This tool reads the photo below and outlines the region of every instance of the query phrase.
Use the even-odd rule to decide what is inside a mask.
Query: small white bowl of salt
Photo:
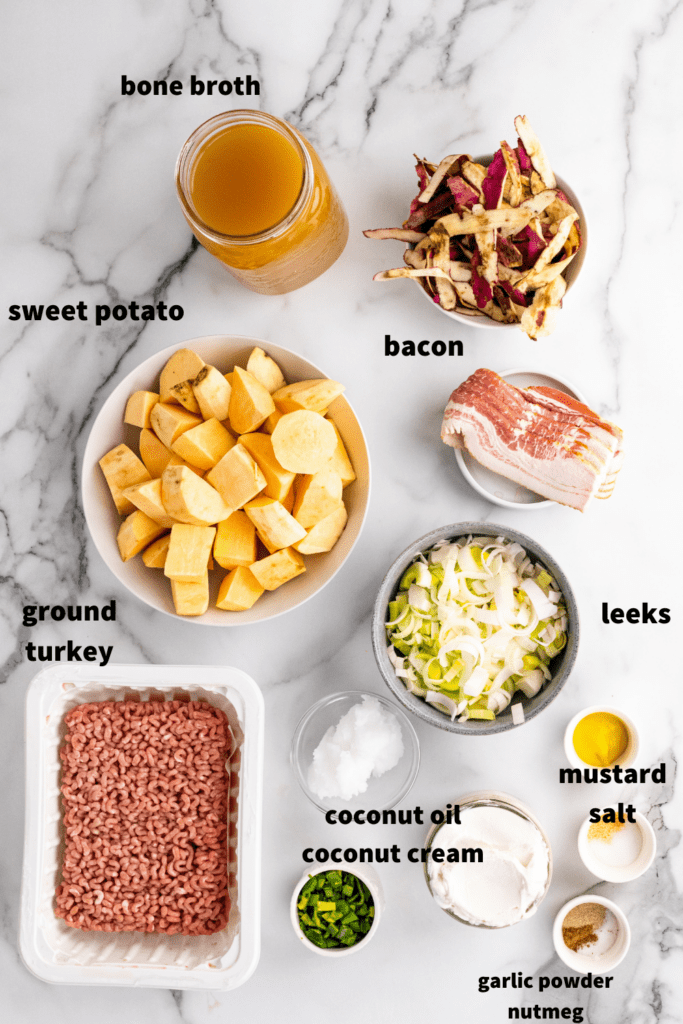
[[[591,821],[590,817],[583,822],[578,834],[578,850],[584,865],[601,880],[616,883],[632,881],[644,873],[653,862],[656,851],[656,841],[654,832],[648,820],[630,805],[604,808],[598,821]]]

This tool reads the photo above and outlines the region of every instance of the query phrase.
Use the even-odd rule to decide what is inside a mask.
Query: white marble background
[[[0,423],[2,589],[0,599],[2,842],[0,846],[0,973],[4,1021],[15,1022],[170,1024],[323,1020],[331,1022],[505,1020],[517,997],[476,992],[479,975],[568,973],[553,955],[550,923],[563,902],[594,885],[575,854],[575,831],[596,797],[557,785],[565,724],[585,704],[614,700],[642,727],[643,765],[667,761],[668,783],[628,791],[658,830],[657,864],[636,884],[595,887],[618,901],[631,920],[634,944],[609,993],[532,997],[541,1005],[579,1005],[592,1024],[641,1024],[682,1020],[681,805],[673,802],[677,752],[681,753],[680,354],[682,3],[536,0],[289,0],[119,0],[103,5],[80,0],[25,0],[4,10],[2,78],[4,157],[3,311],[11,303],[164,301],[184,305],[180,324],[9,323],[4,313]],[[298,790],[287,761],[294,724],[313,701],[340,688],[384,690],[370,651],[369,620],[375,591],[389,562],[411,540],[442,523],[479,518],[525,529],[554,553],[573,583],[582,614],[582,642],[576,670],[558,700],[523,730],[488,739],[457,739],[417,722],[424,762],[409,802],[433,809],[477,787],[503,788],[529,804],[549,831],[557,863],[551,892],[534,920],[496,934],[455,925],[430,902],[418,865],[383,866],[387,916],[367,951],[332,965],[298,947],[286,911],[305,845],[327,845],[335,835]],[[26,972],[16,950],[23,822],[23,701],[35,668],[25,660],[25,641],[47,644],[68,639],[113,644],[115,662],[232,663],[253,675],[264,691],[267,712],[263,884],[263,951],[256,975],[232,994],[49,986]],[[118,586],[89,541],[78,498],[79,463],[93,417],[114,385],[142,359],[168,344],[213,333],[241,333],[295,349],[344,381],[368,436],[375,476],[369,519],[357,548],[331,586],[303,608],[263,626],[212,631],[150,611]],[[527,113],[558,171],[578,192],[591,224],[589,256],[552,337],[534,345],[521,334],[455,329],[408,282],[373,286],[372,273],[401,261],[397,244],[366,241],[361,229],[399,223],[414,191],[411,153],[488,152],[507,136],[517,113]],[[261,108],[290,120],[318,147],[350,213],[351,237],[342,259],[324,277],[288,297],[264,297],[243,290],[191,239],[174,195],[173,165],[182,141],[205,118],[244,101],[187,96],[190,74],[208,78],[258,77]],[[581,515],[567,508],[510,513],[487,504],[464,484],[438,434],[441,411],[452,388],[478,366],[527,366],[565,375],[627,431],[627,460],[613,498]],[[21,628],[23,603],[102,603],[114,597],[120,613],[115,626]],[[384,333],[397,338],[462,338],[463,359],[385,359]],[[602,625],[601,602],[626,607],[647,602],[672,608],[671,626]],[[187,83],[183,97],[120,97],[120,76],[171,79]],[[344,843],[420,845],[424,828],[345,830]]]

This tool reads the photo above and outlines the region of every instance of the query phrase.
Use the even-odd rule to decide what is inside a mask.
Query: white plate
[[[462,474],[470,485],[489,501],[502,507],[527,510],[531,510],[549,506],[556,503],[480,465],[466,450],[455,449],[455,456]],[[572,397],[585,404],[585,399],[577,389],[564,378],[531,370],[516,369],[501,372],[500,376],[515,387],[523,389],[532,386],[542,386],[554,388]]]
[[[170,582],[159,569],[146,569],[139,555],[123,563],[115,539],[122,520],[116,510],[98,461],[104,454],[124,441],[137,453],[138,429],[122,423],[129,394],[137,390],[156,390],[160,371],[173,352],[181,348],[192,348],[207,362],[226,372],[236,363],[245,366],[250,352],[256,346],[263,348],[280,366],[288,382],[328,376],[321,369],[291,351],[258,339],[226,335],[192,339],[170,347],[150,357],[124,378],[105,402],[93,425],[85,450],[82,474],[82,494],[85,517],[95,545],[110,570],[135,595],[153,608],[175,617]],[[230,626],[262,621],[275,617],[302,604],[324,587],[335,575],[351,552],[361,532],[367,509],[370,487],[370,469],[366,443],[360,424],[349,402],[342,395],[333,402],[332,416],[351,458],[357,479],[343,491],[349,521],[338,542],[329,553],[305,557],[306,572],[274,591],[264,593],[250,610],[239,612],[225,612],[214,607],[218,588],[224,573],[219,570],[210,573],[211,596],[209,610],[203,615],[189,620],[203,625]]]
[[[260,878],[264,708],[262,695],[254,680],[239,669],[219,666],[115,666],[100,668],[88,666],[54,666],[39,672],[29,686],[26,703],[26,816],[20,920],[20,953],[27,968],[43,981],[58,984],[228,990],[243,984],[255,970],[260,954]],[[243,734],[237,825],[237,912],[232,911],[226,929],[211,936],[167,936],[160,934],[86,932],[70,927],[54,915],[54,899],[63,845],[59,783],[60,767],[59,750],[64,738],[63,716],[74,706],[94,700],[116,700],[136,694],[145,699],[151,691],[168,699],[181,692],[193,699],[207,700],[236,719]]]

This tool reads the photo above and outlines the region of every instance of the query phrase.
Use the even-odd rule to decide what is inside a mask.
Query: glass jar
[[[199,126],[182,147],[176,166],[176,187],[183,212],[196,238],[210,253],[223,263],[231,274],[251,290],[265,294],[282,294],[296,289],[312,281],[332,265],[344,249],[348,236],[348,221],[340,200],[315,150],[292,126],[267,113],[249,110],[234,110],[217,115]],[[243,198],[233,197],[235,218],[238,230],[221,225],[206,223],[198,211],[199,186],[211,192],[214,209],[225,199],[226,216],[231,214],[229,193],[236,180],[228,182],[227,165],[209,167],[208,152],[222,146],[229,150],[231,131],[234,139],[234,158],[239,160],[240,139],[250,143],[259,165],[262,193],[259,203],[259,182],[255,183],[251,198],[254,228],[249,225],[249,209]],[[275,210],[282,193],[277,162],[279,158],[285,160],[290,190],[294,182],[291,207],[278,213],[276,222],[264,226],[258,223],[261,203]],[[246,176],[242,167],[242,184]]]
[[[457,803],[461,815],[468,810],[486,808],[507,812],[527,823],[538,834],[539,848],[548,859],[543,865],[543,875],[542,884],[533,901],[517,918],[506,923],[488,923],[483,920],[473,920],[464,914],[459,914],[454,907],[444,906],[435,893],[432,884],[429,867],[432,849],[439,832],[448,821],[445,811],[442,822],[433,826],[428,833],[425,843],[427,857],[423,863],[424,876],[430,893],[436,902],[447,915],[463,924],[486,929],[495,929],[512,925],[533,915],[548,892],[552,875],[552,855],[548,837],[539,822],[528,808],[514,797],[495,791],[480,791],[461,798]]]

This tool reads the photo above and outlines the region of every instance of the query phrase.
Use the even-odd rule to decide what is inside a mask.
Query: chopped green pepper
[[[348,872],[333,870],[310,877],[300,891],[297,903],[299,920],[302,931],[311,942],[320,948],[339,948],[351,946],[360,941],[370,931],[374,917],[374,902],[369,889],[358,877]]]

